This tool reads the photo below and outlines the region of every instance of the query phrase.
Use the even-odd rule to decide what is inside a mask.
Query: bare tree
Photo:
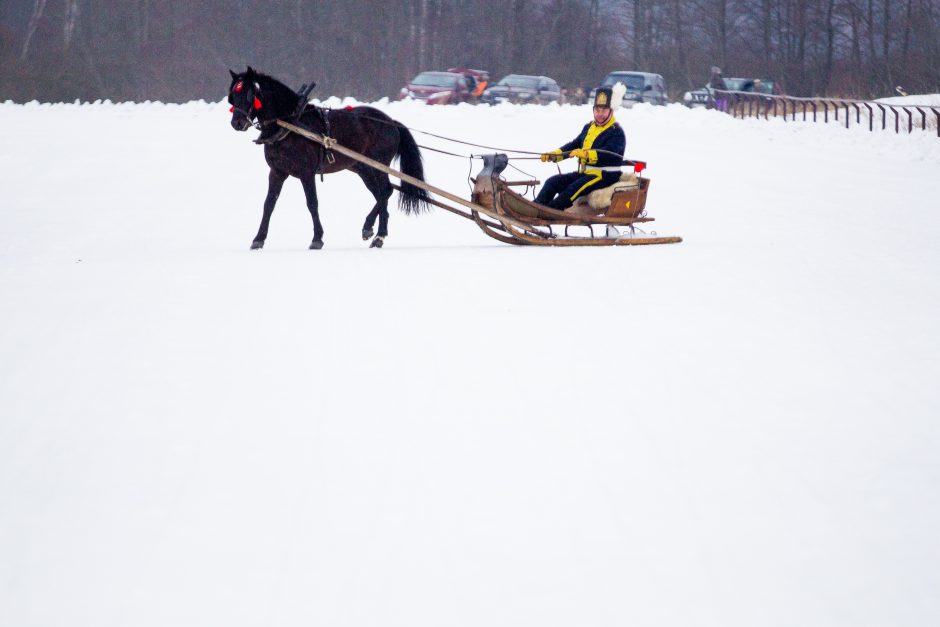
[[[63,30],[63,43],[66,50],[70,47],[79,15],[79,0],[66,0],[66,9]]]
[[[27,57],[31,41],[37,29],[46,5],[46,0],[35,0],[32,13],[28,23],[20,58],[21,60],[25,60]]]

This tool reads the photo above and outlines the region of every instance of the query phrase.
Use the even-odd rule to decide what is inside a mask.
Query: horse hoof
[[[370,248],[380,248],[383,246],[384,242],[384,238],[380,236],[378,236],[373,239],[370,245]]]
[[[368,229],[363,229],[362,232],[362,237],[363,241],[366,241],[374,235],[374,230],[370,228]]]
[[[264,241],[263,241],[256,240],[252,242],[251,247],[252,250],[262,249],[264,245]]]
[[[318,250],[323,248],[324,244],[325,243],[321,240],[316,240],[312,241],[309,247],[310,250]]]

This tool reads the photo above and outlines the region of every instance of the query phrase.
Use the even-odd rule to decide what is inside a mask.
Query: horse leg
[[[319,217],[315,175],[306,176],[301,179],[306,198],[307,206],[312,218],[314,230],[313,240],[308,248],[312,250],[319,250],[324,246],[323,239],[324,230]]]
[[[269,173],[268,190],[263,208],[263,217],[257,233],[251,245],[251,249],[262,249],[267,236],[271,216],[280,193],[287,176],[287,174],[273,168],[271,168]]]
[[[370,167],[355,170],[375,198],[376,203],[366,218],[362,232],[363,240],[367,239],[373,235],[372,229],[377,216],[379,221],[378,232],[369,247],[382,247],[385,238],[388,234],[388,220],[389,216],[387,206],[393,189],[387,175]]]
[[[363,225],[362,232],[362,237],[363,241],[367,240],[374,235],[374,225],[379,213],[378,207],[376,205],[367,216]]]

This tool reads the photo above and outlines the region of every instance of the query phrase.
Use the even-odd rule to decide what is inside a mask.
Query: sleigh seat
[[[579,198],[568,211],[571,215],[586,216],[605,216],[615,218],[635,218],[642,217],[645,211],[646,199],[651,179],[639,177],[633,172],[625,172],[621,176],[619,181],[607,187],[591,192],[585,197]]]

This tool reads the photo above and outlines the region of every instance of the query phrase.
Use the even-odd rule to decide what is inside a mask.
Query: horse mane
[[[290,115],[296,109],[299,99],[297,92],[290,88],[279,80],[250,68],[245,75],[246,79],[259,83],[262,92],[260,96],[264,108],[269,115],[273,112],[273,117],[279,117],[283,115]]]

